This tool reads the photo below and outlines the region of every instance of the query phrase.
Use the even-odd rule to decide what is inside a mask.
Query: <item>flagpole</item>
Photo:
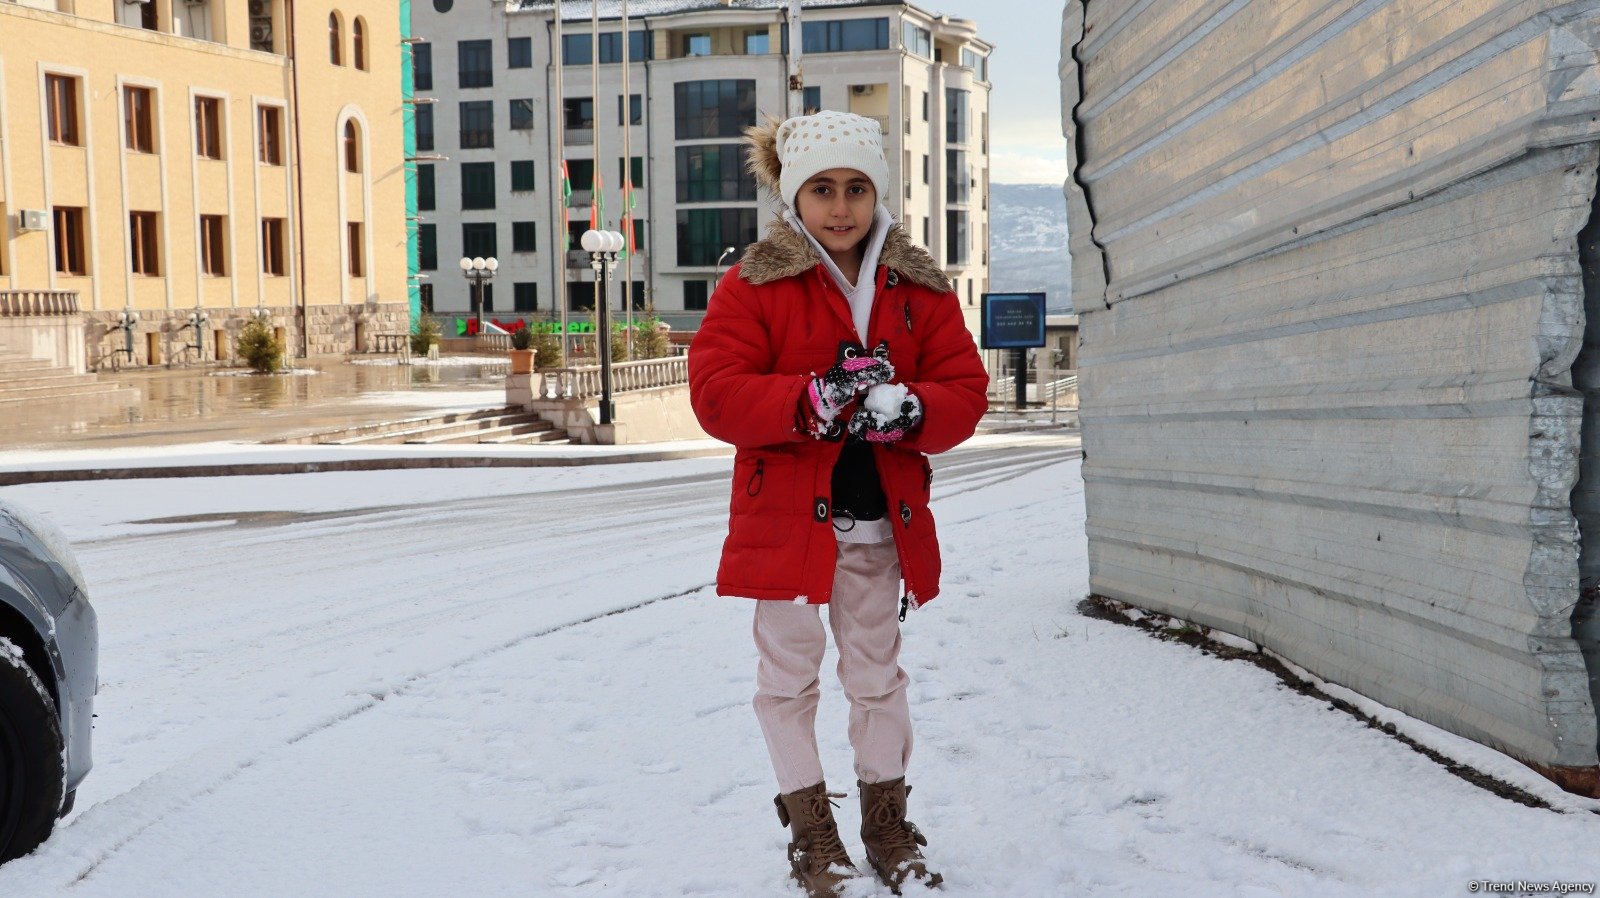
[[[601,148],[601,120],[598,83],[600,47],[599,32],[598,0],[590,0],[591,10],[591,78],[593,159],[591,185],[591,227],[597,230],[605,230],[606,224],[602,217],[603,171]],[[604,321],[606,316],[598,314],[603,290],[600,282],[606,271],[595,271],[594,300],[598,321]],[[596,340],[605,340],[608,347],[610,334],[597,333]],[[601,344],[597,343],[596,352],[599,357]]]
[[[628,340],[628,358],[632,360],[634,353],[635,325],[633,313],[634,299],[631,294],[635,211],[634,210],[636,185],[632,185],[631,144],[631,96],[629,92],[629,79],[631,63],[631,34],[629,26],[628,0],[622,0],[621,10],[622,22],[622,105],[624,187],[623,211],[627,218],[626,236],[628,243],[626,249],[622,295],[625,303]]]
[[[567,275],[567,255],[569,235],[566,225],[565,202],[561,187],[565,179],[564,162],[564,96],[563,89],[564,45],[562,22],[561,0],[554,0],[554,95],[549,105],[554,123],[551,130],[555,137],[551,196],[554,207],[553,221],[562,221],[562,227],[550,229],[561,232],[554,235],[554,299],[559,308],[560,325],[561,367],[570,367],[570,352],[568,322]]]

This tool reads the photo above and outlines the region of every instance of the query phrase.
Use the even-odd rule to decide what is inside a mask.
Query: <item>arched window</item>
[[[358,128],[353,120],[348,120],[345,125],[344,136],[344,163],[346,172],[356,173],[360,171],[360,152]]]
[[[330,49],[330,62],[335,65],[343,65],[342,52],[342,29],[338,14],[335,12],[330,14],[328,22]]]
[[[365,27],[364,20],[359,17],[354,20],[352,27],[352,60],[355,68],[364,71],[368,69],[365,45]]]

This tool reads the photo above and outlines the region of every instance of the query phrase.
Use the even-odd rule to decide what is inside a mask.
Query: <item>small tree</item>
[[[441,334],[440,325],[430,316],[421,316],[416,323],[415,328],[409,339],[412,353],[419,356],[427,356],[431,347],[439,343]]]
[[[278,339],[273,329],[262,319],[252,318],[243,327],[236,341],[236,355],[258,373],[274,373],[282,368],[285,349],[283,342]]]
[[[652,315],[639,321],[639,330],[634,339],[635,358],[640,359],[664,358],[671,354],[671,348],[666,329],[660,319]]]
[[[541,327],[533,336],[533,342],[532,347],[535,351],[535,361],[539,368],[551,368],[564,367],[565,363],[563,356],[562,345],[563,341],[557,333],[547,328]]]

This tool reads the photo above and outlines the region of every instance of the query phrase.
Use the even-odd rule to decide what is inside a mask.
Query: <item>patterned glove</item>
[[[894,375],[894,369],[884,354],[864,355],[843,359],[821,375],[812,379],[804,395],[816,417],[831,422],[840,411],[860,394],[877,385],[886,384]]]
[[[923,418],[923,409],[919,398],[901,384],[885,384],[870,388],[865,403],[852,416],[847,426],[849,433],[868,442],[887,444],[895,443],[904,438],[908,432],[918,426]]]

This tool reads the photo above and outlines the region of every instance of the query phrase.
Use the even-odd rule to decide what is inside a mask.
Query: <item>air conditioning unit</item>
[[[249,0],[248,7],[249,15],[253,17],[261,17],[270,14],[266,6],[266,0]]]
[[[18,211],[18,231],[43,231],[49,229],[49,216],[45,210],[25,210]]]
[[[851,85],[851,91],[852,95],[861,96],[869,96],[874,94],[876,89],[876,85],[867,84],[869,85]]]
[[[127,5],[142,4],[146,4],[151,2],[151,0],[122,0]]]

